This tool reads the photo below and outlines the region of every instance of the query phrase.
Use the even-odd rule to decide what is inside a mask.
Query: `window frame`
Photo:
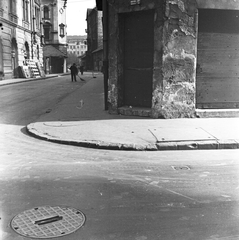
[[[36,23],[35,21],[36,27],[37,28],[35,29],[40,30],[40,7],[36,5],[35,4],[35,9],[34,7],[35,13],[35,17]]]
[[[46,19],[50,19],[50,11],[49,6],[44,5],[43,8],[43,18]]]
[[[29,22],[29,1],[27,0],[22,0],[23,15],[23,19],[25,22]]]
[[[46,25],[47,24],[43,25],[44,40],[46,41],[50,41],[51,39],[51,25],[48,24]],[[46,29],[47,31],[48,34],[46,34]]]

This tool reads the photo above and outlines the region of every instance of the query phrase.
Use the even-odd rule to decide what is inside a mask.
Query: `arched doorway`
[[[37,45],[37,59],[40,60],[40,54],[39,45]]]
[[[0,36],[0,81],[2,79],[4,71],[3,60],[3,48],[2,39]]]
[[[12,64],[12,73],[13,77],[17,77],[18,76],[17,72],[18,62],[18,51],[17,42],[15,38],[12,38],[11,44],[11,48]]]
[[[24,47],[25,45],[25,54],[24,55],[25,59],[30,59],[30,50],[28,42],[25,42]]]

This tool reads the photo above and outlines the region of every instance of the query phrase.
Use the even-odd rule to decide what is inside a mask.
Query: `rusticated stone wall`
[[[108,100],[110,113],[118,113],[119,108],[123,106],[123,102],[124,90],[123,85],[124,81],[123,54],[123,43],[122,28],[120,16],[123,13],[136,11],[155,10],[154,23],[154,53],[152,87],[152,106],[149,115],[154,118],[188,118],[195,117],[196,81],[197,42],[197,8],[222,9],[239,9],[239,0],[141,0],[140,4],[131,6],[131,0],[108,0],[109,6],[109,96]],[[126,109],[126,114],[134,112],[130,109]],[[144,112],[140,111],[143,117]]]
[[[196,36],[197,22],[196,13],[197,5],[195,0],[166,0],[165,18],[163,32],[163,62],[162,66],[163,82],[163,95],[159,96],[155,95],[153,99],[157,100],[153,102],[153,117],[174,118],[195,117],[195,91],[196,93],[195,85],[196,63]]]
[[[144,0],[140,5],[130,6],[128,0],[123,0],[119,1],[113,0],[108,0],[109,4],[109,95],[108,100],[110,113],[117,113],[119,107],[123,107],[123,59],[122,55],[123,51],[123,42],[121,31],[120,14],[133,11],[141,11],[154,9],[155,13],[154,20],[154,51],[152,100],[151,117],[156,118],[170,118],[191,117],[195,117],[195,85],[196,63],[196,13],[197,5],[195,0]]]

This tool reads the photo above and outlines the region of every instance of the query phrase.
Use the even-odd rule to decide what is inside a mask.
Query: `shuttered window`
[[[203,9],[199,9],[198,18],[199,25],[198,26],[198,40],[197,63],[197,108],[213,108],[217,109],[234,108],[239,108],[239,10],[233,10]]]

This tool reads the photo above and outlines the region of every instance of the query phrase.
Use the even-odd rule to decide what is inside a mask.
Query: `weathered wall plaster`
[[[155,10],[154,32],[154,52],[152,101],[151,116],[154,118],[170,118],[195,117],[195,99],[196,91],[195,87],[196,77],[197,34],[197,8],[239,9],[239,0],[150,0],[143,0],[140,5],[130,6],[130,0],[108,0],[109,4],[109,99],[109,113],[117,113],[117,109],[123,105],[123,78],[123,46],[120,32],[122,31],[120,21],[120,13],[153,9]]]
[[[161,103],[161,109],[155,117],[171,118],[190,117],[195,117],[195,83],[196,61],[196,15],[197,3],[193,0],[166,0],[165,19],[163,33],[163,63],[162,67],[163,79],[163,95]]]

